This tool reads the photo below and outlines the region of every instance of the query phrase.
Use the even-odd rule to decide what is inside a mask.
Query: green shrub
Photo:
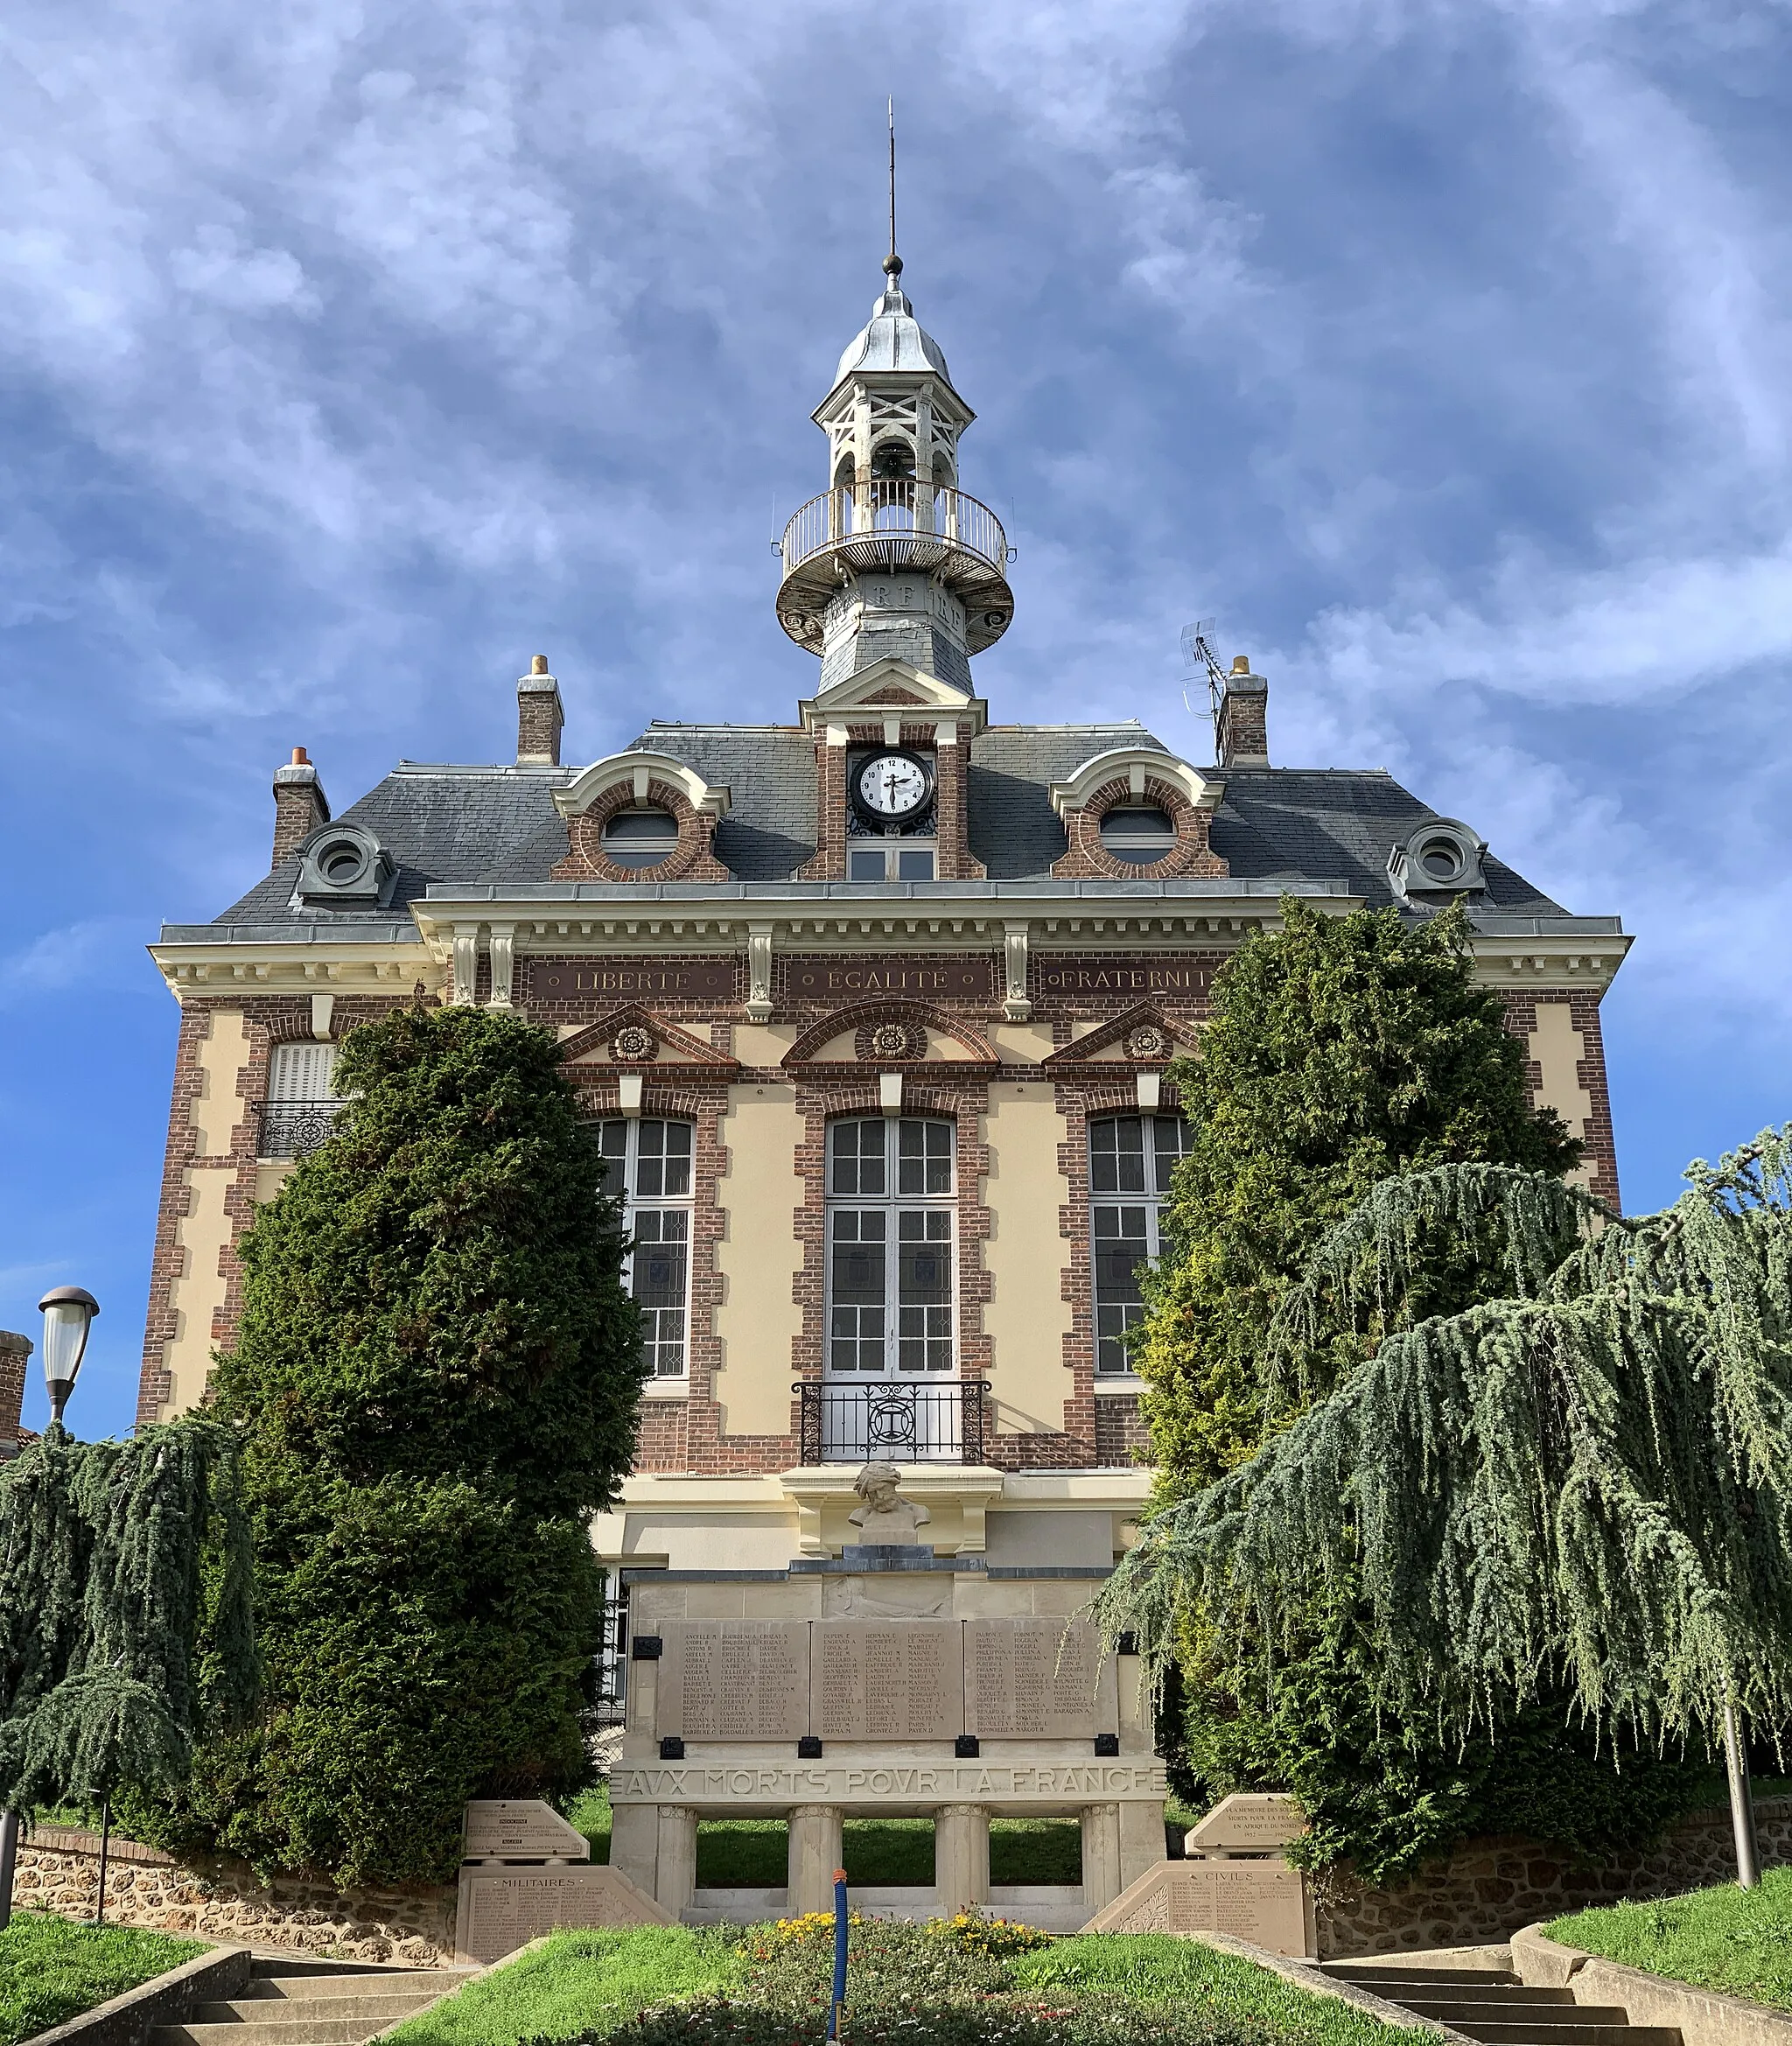
[[[234,1848],[259,1866],[326,1870],[343,1884],[446,1879],[458,1861],[461,1806],[469,1797],[564,1795],[586,1777],[585,1688],[601,1632],[602,1580],[584,1527],[610,1501],[632,1455],[641,1375],[638,1314],[621,1289],[620,1217],[548,1033],[503,1011],[414,1006],[358,1027],[345,1040],[335,1082],[346,1098],[331,1139],[299,1164],[242,1239],[245,1305],[234,1349],[217,1361],[218,1412],[242,1431],[260,1588],[266,1708],[261,1726],[201,1749],[190,1792],[132,1820],[164,1845]]]

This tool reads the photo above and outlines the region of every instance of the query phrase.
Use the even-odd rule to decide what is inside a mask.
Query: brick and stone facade
[[[969,662],[1012,614],[1000,522],[956,487],[958,438],[971,417],[899,290],[850,347],[818,420],[830,438],[830,491],[792,518],[778,598],[780,623],[822,668],[787,724],[647,724],[633,744],[584,767],[561,764],[562,695],[543,656],[518,683],[515,760],[474,767],[402,764],[334,820],[303,750],[276,774],[275,858],[268,877],[211,924],[168,928],[154,954],[182,1010],[141,1384],[143,1420],[194,1406],[241,1314],[240,1235],[292,1170],[294,1090],[356,1023],[412,998],[512,1007],[560,1039],[564,1069],[592,1118],[690,1125],[685,1331],[645,1397],[636,1470],[596,1538],[608,1559],[775,1566],[843,1542],[855,1460],[803,1434],[824,1400],[918,1406],[917,1380],[835,1370],[828,1140],[841,1118],[931,1118],[951,1131],[950,1364],[942,1383],[973,1385],[977,1457],[953,1436],[914,1460],[940,1545],[1030,1563],[1112,1556],[1149,1494],[1136,1382],[1098,1369],[1091,1141],[1104,1119],[1176,1112],[1171,1060],[1196,1050],[1214,977],[1238,948],[1277,924],[1284,893],[1331,915],[1365,904],[1426,916],[1390,885],[1390,858],[1437,814],[1383,773],[1271,766],[1264,680],[1241,658],[1222,691],[1211,767],[1186,760],[1136,721],[1056,726],[1001,722],[970,686]],[[1618,1187],[1598,1005],[1628,945],[1614,916],[1572,914],[1489,852],[1466,905],[1475,964],[1526,1047],[1532,1097],[1554,1106],[1586,1146],[1586,1181],[1615,1206]],[[393,863],[386,894],[339,906],[298,888],[303,842],[322,824],[366,830]],[[850,778],[878,760],[927,793],[912,811],[855,809]],[[606,826],[639,811],[658,812],[658,864],[626,865],[606,851]],[[1136,858],[1102,821],[1119,805],[1173,842]]]

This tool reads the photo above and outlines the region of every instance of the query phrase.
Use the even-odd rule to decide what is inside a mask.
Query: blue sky
[[[1785,5],[1110,1],[599,5],[310,0],[253,11],[188,0],[14,0],[0,85],[0,677],[1,1324],[32,1332],[45,1286],[84,1282],[104,1304],[74,1419],[83,1433],[128,1425],[134,1400],[176,1012],[142,951],[159,921],[208,918],[266,870],[272,767],[303,743],[340,809],[397,759],[508,759],[516,676],[544,651],[568,699],[568,757],[598,757],[651,715],[782,718],[815,673],[774,620],[773,522],[824,483],[823,443],[807,418],[881,281],[883,98],[899,102],[906,284],[974,408],[962,479],[1010,523],[1017,623],[976,670],[998,718],[1140,717],[1199,760],[1208,739],[1182,705],[1179,628],[1204,614],[1270,679],[1271,752],[1282,765],[1385,766],[1578,911],[1620,911],[1638,942],[1605,1012],[1627,1203],[1671,1199],[1681,1165],[1792,1114],[1786,993],[1792,924],[1792,491],[1791,15]]]

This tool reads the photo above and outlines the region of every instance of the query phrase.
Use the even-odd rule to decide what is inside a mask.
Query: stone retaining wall
[[[452,1887],[339,1891],[327,1882],[282,1876],[263,1886],[246,1864],[226,1857],[197,1857],[185,1865],[151,1847],[114,1837],[107,1871],[106,1915],[108,1922],[339,1958],[431,1965],[452,1962],[456,1895]],[[36,1829],[19,1849],[15,1885],[15,1905],[77,1918],[93,1916],[98,1889],[99,1835],[74,1830]]]
[[[1471,1841],[1410,1884],[1390,1890],[1370,1890],[1343,1874],[1323,1872],[1315,1880],[1320,1958],[1500,1942],[1524,1926],[1583,1909],[1626,1900],[1673,1895],[1733,1880],[1736,1864],[1727,1808],[1690,1816],[1672,1828],[1657,1848],[1593,1868],[1580,1867],[1520,1837]],[[1763,1867],[1792,1863],[1792,1797],[1758,1801],[1755,1811]]]

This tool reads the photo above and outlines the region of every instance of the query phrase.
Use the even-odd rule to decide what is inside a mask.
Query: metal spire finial
[[[904,265],[896,249],[896,163],[892,98],[886,102],[888,114],[889,251],[882,266],[890,281],[890,289],[900,289],[900,279]]]

